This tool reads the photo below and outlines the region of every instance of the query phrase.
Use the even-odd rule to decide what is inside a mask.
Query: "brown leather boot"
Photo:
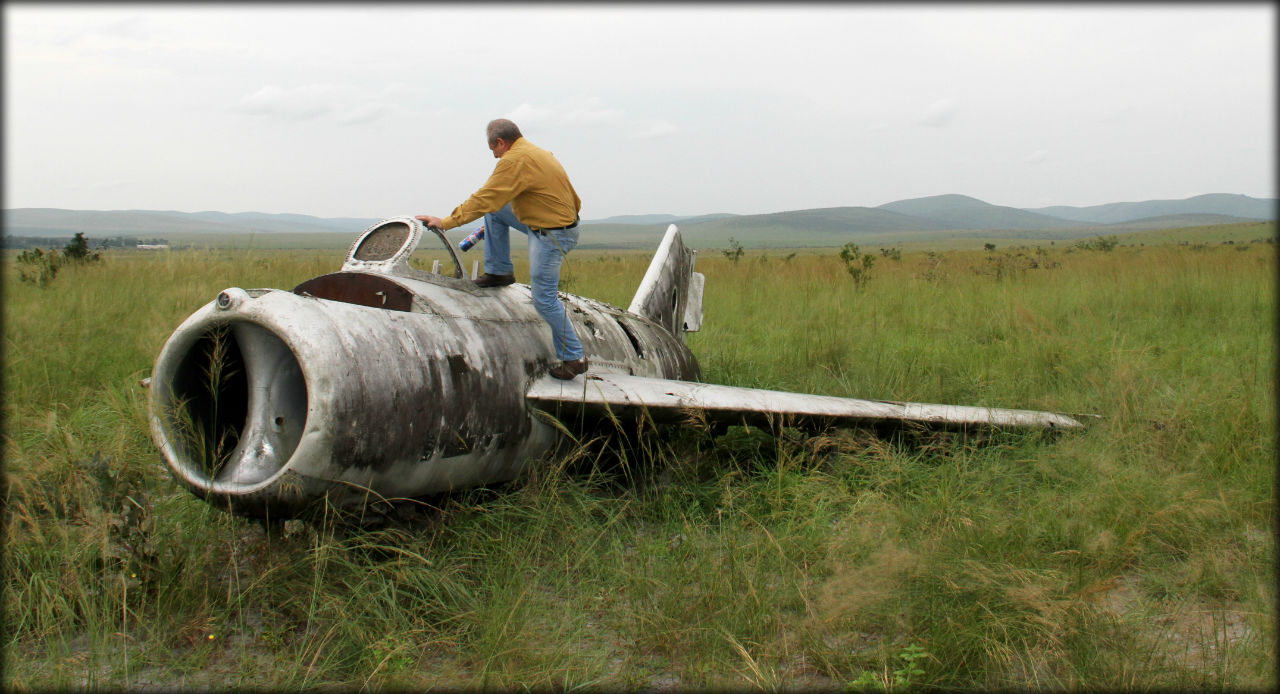
[[[550,375],[561,380],[572,380],[574,377],[587,371],[589,363],[585,357],[577,360],[563,362],[549,371]]]
[[[485,273],[478,278],[474,280],[475,285],[482,288],[497,287],[509,285],[515,282],[514,274],[496,275]]]

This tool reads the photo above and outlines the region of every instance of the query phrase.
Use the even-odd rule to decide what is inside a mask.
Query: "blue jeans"
[[[577,229],[531,233],[528,227],[517,219],[509,203],[499,211],[485,215],[484,266],[487,274],[512,274],[514,269],[511,261],[509,236],[511,228],[528,236],[530,263],[530,284],[533,303],[539,314],[551,327],[553,343],[557,358],[566,361],[581,359],[584,355],[583,348],[558,295],[560,268],[566,254],[576,246],[580,235]]]

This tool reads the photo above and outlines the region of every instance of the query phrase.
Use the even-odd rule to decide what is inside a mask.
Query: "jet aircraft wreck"
[[[670,225],[628,309],[561,293],[590,361],[590,371],[567,382],[546,375],[555,362],[548,329],[533,307],[527,284],[482,290],[466,278],[456,251],[445,236],[406,216],[383,220],[358,235],[338,272],[309,279],[291,290],[228,288],[182,323],[162,347],[148,384],[152,438],[178,482],[213,505],[242,515],[290,516],[319,498],[354,507],[374,499],[413,497],[510,480],[553,450],[562,434],[547,414],[572,427],[645,413],[657,425],[685,420],[691,410],[713,423],[765,423],[781,415],[794,423],[817,426],[908,421],[928,426],[1075,429],[1083,425],[1067,415],[1036,411],[851,399],[699,383],[699,364],[685,344],[684,334],[700,329],[704,275],[695,271],[695,252],[683,246],[678,228]],[[407,261],[428,231],[444,246],[449,272],[415,270]]]

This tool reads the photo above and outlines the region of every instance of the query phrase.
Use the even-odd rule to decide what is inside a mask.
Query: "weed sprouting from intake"
[[[240,355],[229,326],[219,325],[211,328],[192,349],[170,396],[175,400],[171,417],[161,422],[169,434],[169,439],[182,449],[186,457],[200,461],[200,470],[209,479],[215,479],[225,466],[239,441],[245,397],[243,373]]]
[[[223,398],[233,378],[239,376],[240,369],[229,361],[232,345],[229,326],[217,326],[209,331],[207,337],[209,344],[207,357],[202,360],[200,369],[204,379],[204,392],[208,395],[209,420],[199,424],[206,438],[212,437],[211,446],[208,450],[208,468],[210,478],[215,478],[225,463],[228,455],[238,440],[239,431],[238,427],[223,427],[220,408]]]

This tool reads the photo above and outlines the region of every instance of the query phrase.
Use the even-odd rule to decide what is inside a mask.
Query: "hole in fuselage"
[[[644,352],[638,340],[627,326],[625,322],[615,319],[617,323],[631,343],[638,358],[644,358],[645,356]]]

